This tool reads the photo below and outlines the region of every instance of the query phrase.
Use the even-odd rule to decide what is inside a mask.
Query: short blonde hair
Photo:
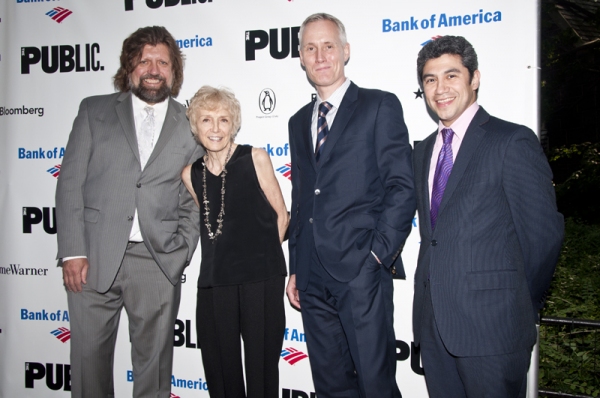
[[[237,134],[241,126],[241,107],[239,102],[232,91],[224,87],[217,88],[206,85],[200,88],[191,99],[186,114],[189,119],[192,132],[196,135],[196,121],[200,110],[215,110],[221,108],[228,110],[232,117],[232,140]]]

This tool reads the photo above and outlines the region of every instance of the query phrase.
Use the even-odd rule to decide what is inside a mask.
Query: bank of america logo
[[[58,178],[59,176],[61,165],[62,164],[58,164],[54,166],[47,170],[47,172],[51,174],[53,177]]]
[[[72,11],[62,7],[55,7],[55,8],[45,14],[48,16],[52,19],[58,23],[60,23],[70,15],[72,14]]]
[[[291,181],[291,163],[288,163],[278,168],[277,171],[281,174],[286,178]]]
[[[438,35],[436,36],[430,37],[432,38],[420,44],[422,45],[420,46],[424,46],[430,42],[438,39],[444,36]]]
[[[179,398],[181,397],[175,394],[171,393],[170,394],[169,398]]]
[[[71,335],[70,330],[64,327],[61,327],[57,329],[50,332],[53,335],[59,340],[64,343],[65,343],[69,340],[70,340]]]
[[[283,349],[281,352],[281,357],[287,362],[291,365],[293,365],[298,362],[308,357],[306,354],[301,351],[295,349],[291,347],[290,347]]]

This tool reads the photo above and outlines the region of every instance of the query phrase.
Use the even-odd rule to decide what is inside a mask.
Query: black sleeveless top
[[[200,203],[201,252],[202,256],[198,287],[207,287],[239,284],[262,281],[278,275],[286,275],[286,264],[279,238],[277,223],[277,214],[268,201],[260,186],[252,158],[252,146],[238,144],[226,166],[227,172],[225,186],[225,213],[223,217],[222,233],[214,240],[209,239],[205,219],[205,206],[203,202],[203,158],[198,159],[192,166],[191,173],[192,185]],[[206,170],[207,197],[210,210],[209,218],[212,232],[216,231],[218,225],[216,221],[221,208],[221,194],[222,178]]]

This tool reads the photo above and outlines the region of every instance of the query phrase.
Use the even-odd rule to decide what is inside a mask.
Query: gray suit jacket
[[[429,284],[434,315],[440,335],[448,351],[455,356],[497,355],[532,346],[536,339],[535,324],[537,311],[542,307],[544,294],[549,286],[560,251],[563,235],[563,216],[557,212],[550,168],[535,134],[528,128],[492,117],[481,107],[468,128],[460,148],[441,203],[435,230],[431,229],[428,181],[431,157],[437,131],[417,146],[414,152],[414,164],[421,243],[415,281],[413,320],[415,343],[420,343],[422,311]]]
[[[171,283],[176,284],[196,248],[199,235],[199,216],[197,207],[181,181],[180,174],[185,165],[195,162],[203,150],[194,140],[182,105],[171,99],[160,136],[145,168],[141,170],[130,92],[85,98],[82,102],[67,144],[56,192],[56,207],[58,238],[58,258],[86,255],[90,265],[87,281],[88,286],[100,292],[107,292],[114,280],[124,255],[132,225],[134,212],[137,208],[143,239],[154,259]]]

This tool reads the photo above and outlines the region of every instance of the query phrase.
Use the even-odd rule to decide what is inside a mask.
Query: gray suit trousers
[[[171,385],[170,381],[173,357],[174,326],[180,302],[181,284],[172,285],[153,259],[144,243],[129,244],[114,283],[106,293],[100,293],[84,285],[83,292],[79,293],[68,292],[68,302],[72,335],[71,342],[71,378],[72,398],[101,398],[114,397],[113,367],[115,346],[121,310],[124,307],[128,315],[134,383],[133,397],[169,398]]]

